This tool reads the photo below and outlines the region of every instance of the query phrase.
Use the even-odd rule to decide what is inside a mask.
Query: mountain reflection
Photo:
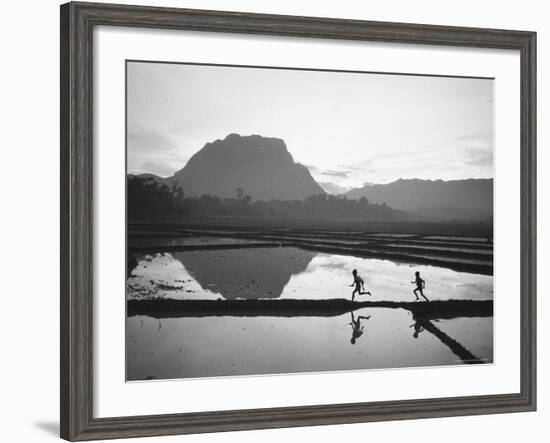
[[[213,290],[221,294],[225,299],[248,298],[278,298],[293,275],[301,273],[305,270],[317,253],[294,248],[271,248],[267,251],[261,247],[257,249],[227,249],[177,252],[173,253],[174,259],[180,261],[188,272],[204,290]]]

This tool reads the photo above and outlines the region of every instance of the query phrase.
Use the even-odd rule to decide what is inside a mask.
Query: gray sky
[[[151,172],[165,177],[182,168],[190,157],[208,142],[225,137],[230,133],[251,134],[282,138],[296,161],[307,166],[316,180],[347,186],[361,186],[364,182],[385,183],[401,178],[441,179],[493,178],[493,80],[354,73],[347,73],[130,62],[128,66],[128,172],[133,173]]]

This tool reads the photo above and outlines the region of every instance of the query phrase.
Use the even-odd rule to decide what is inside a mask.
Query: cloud
[[[146,151],[149,152],[153,149],[157,151],[172,151],[176,146],[172,139],[155,130],[139,127],[135,127],[128,130],[128,148],[138,152]]]
[[[343,178],[347,178],[351,171],[343,171],[329,170],[328,170],[321,171],[321,174],[327,176]]]
[[[493,154],[492,150],[488,150],[485,148],[470,148],[465,153],[465,157],[464,162],[466,165],[479,166],[488,166],[493,164]]]
[[[171,164],[167,164],[160,162],[146,161],[140,164],[139,170],[140,169],[140,173],[145,173],[149,172],[159,176],[164,177],[171,176],[175,171]]]
[[[323,182],[319,181],[318,184],[322,187],[324,191],[330,194],[338,195],[343,194],[353,188],[346,186],[341,186],[337,184],[330,182]]]
[[[188,144],[185,139],[175,136],[168,136],[158,131],[144,127],[139,126],[129,127],[127,139],[128,159],[128,171],[131,173],[152,173],[163,177],[171,175],[185,165],[189,157],[186,147]]]
[[[488,147],[492,145],[492,134],[474,133],[469,134],[465,134],[458,136],[454,138],[454,142],[461,147],[476,146],[480,146],[480,145]]]
[[[342,169],[338,170],[334,169],[323,170],[315,165],[307,164],[303,165],[313,174],[339,178],[344,178],[348,177],[351,172],[351,168],[345,166],[337,167]]]
[[[465,134],[461,136],[455,137],[454,142],[459,148],[462,154],[463,164],[467,166],[485,167],[492,166],[493,162],[493,154],[492,135],[488,135],[479,133],[474,133],[470,134]]]
[[[304,164],[304,165],[309,171],[313,173],[318,172],[320,171],[318,167],[314,166],[315,165]]]
[[[461,154],[457,157],[456,153],[451,149],[438,149],[434,150],[427,147],[419,147],[417,148],[411,148],[398,151],[381,153],[373,155],[357,163],[357,167],[361,168],[362,174],[357,173],[358,178],[361,177],[361,182],[376,183],[386,183],[394,181],[400,178],[415,178],[428,179],[433,178],[452,179],[458,176],[462,171],[464,167]],[[445,170],[442,169],[442,165],[445,165]]]

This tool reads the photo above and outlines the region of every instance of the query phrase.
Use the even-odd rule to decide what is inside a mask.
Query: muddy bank
[[[283,245],[277,241],[277,243],[271,242],[252,242],[239,244],[233,243],[221,243],[200,245],[197,244],[193,245],[179,245],[145,246],[131,246],[129,250],[133,253],[146,253],[169,252],[199,251],[204,250],[237,249],[266,248],[279,247]]]
[[[204,317],[215,316],[237,316],[249,317],[258,316],[281,317],[331,317],[341,315],[362,308],[380,308],[405,309],[410,311],[415,318],[430,319],[446,319],[460,317],[489,317],[493,315],[493,300],[478,301],[474,300],[454,300],[423,302],[408,302],[374,301],[353,302],[345,299],[308,300],[292,299],[271,300],[267,299],[245,300],[188,300],[166,299],[151,299],[149,300],[127,300],[127,316],[144,315],[155,318]]]
[[[492,224],[460,222],[419,222],[335,220],[292,219],[277,217],[245,217],[241,216],[229,217],[206,217],[177,222],[163,221],[145,221],[129,220],[128,227],[132,230],[165,231],[173,231],[179,229],[193,228],[202,229],[245,230],[256,230],[260,231],[268,229],[279,230],[330,232],[362,232],[396,234],[427,235],[470,237],[479,237],[486,238],[493,235],[493,228]]]

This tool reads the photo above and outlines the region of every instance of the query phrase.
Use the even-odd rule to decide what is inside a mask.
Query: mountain
[[[323,189],[326,193],[334,195],[339,195],[344,194],[352,189],[353,188],[349,187],[341,186],[331,182],[318,182],[318,183]]]
[[[190,158],[185,167],[162,181],[168,184],[176,182],[188,196],[214,195],[223,198],[237,197],[239,187],[244,195],[249,195],[256,200],[300,200],[311,195],[324,194],[323,190],[312,177],[308,169],[300,163],[295,163],[283,140],[276,138],[268,138],[257,135],[245,136],[230,134],[224,139],[208,143]]]
[[[385,203],[394,209],[403,210],[418,216],[422,216],[439,219],[484,220],[491,218],[493,213],[493,179],[473,179],[446,181],[440,180],[400,179],[388,184],[368,184],[360,188],[354,189],[344,194],[351,199],[358,199],[365,196],[371,203]]]

